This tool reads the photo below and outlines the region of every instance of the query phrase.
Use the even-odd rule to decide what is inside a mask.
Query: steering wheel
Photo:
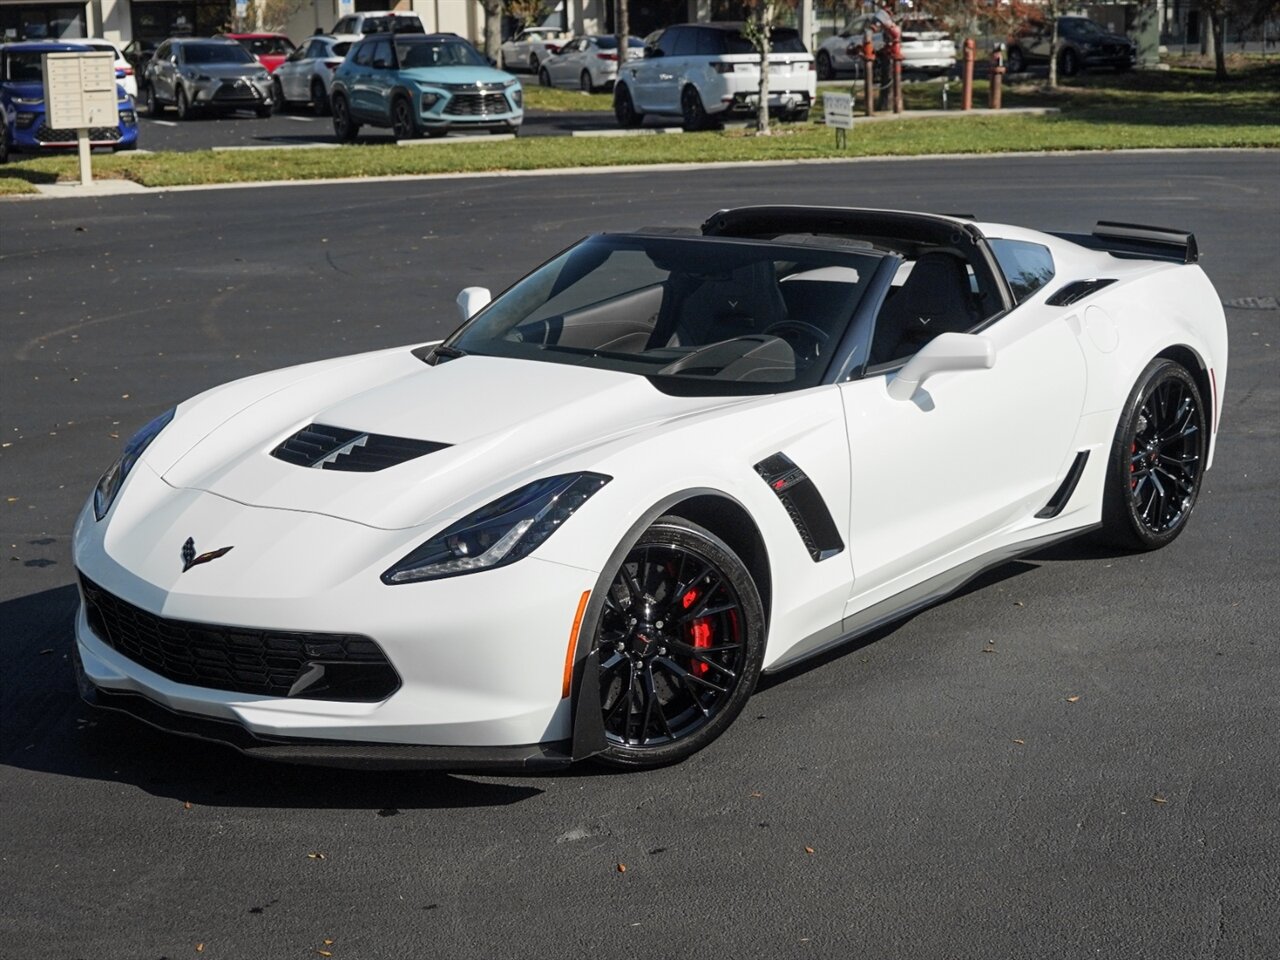
[[[798,358],[811,362],[823,356],[823,351],[829,346],[830,336],[827,331],[813,324],[801,320],[788,318],[769,325],[762,331],[763,335],[774,336],[786,341]]]

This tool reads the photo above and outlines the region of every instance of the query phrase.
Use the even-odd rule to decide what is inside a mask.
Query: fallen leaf
[[[1014,605],[1018,607],[1024,607],[1025,603],[1022,601],[1014,601]]]
[[[1066,698],[1066,702],[1071,703],[1076,703],[1081,699],[1080,695],[1073,695]]]
[[[1015,744],[1024,745],[1026,740],[1016,738],[1011,741]]]
[[[38,655],[44,656],[53,653],[53,648],[46,648],[41,650],[40,650]]]
[[[334,939],[327,938],[322,941],[325,946],[333,945]]]
[[[204,950],[205,944],[202,942],[196,944],[195,949],[197,953],[202,953]]]
[[[763,798],[763,793],[758,791],[753,791],[750,795],[751,798]]]
[[[184,810],[188,810],[192,809],[192,803],[189,801],[184,801],[183,806]]]
[[[803,850],[808,854],[812,855],[815,851],[813,847],[806,845]]]
[[[331,957],[332,953],[326,950],[317,948],[315,952],[319,955],[325,957]]]
[[[1151,797],[1152,801],[1158,804],[1163,804],[1167,803],[1167,799],[1158,793]]]
[[[626,865],[623,863],[617,863],[616,869],[618,873],[625,873],[627,869]]]
[[[326,859],[326,855],[322,852],[311,852],[307,854],[308,858],[316,860],[322,860]]]

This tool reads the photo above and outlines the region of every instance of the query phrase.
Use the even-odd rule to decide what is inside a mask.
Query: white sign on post
[[[824,118],[827,126],[837,129],[849,130],[853,128],[853,98],[852,94],[823,91]]]
[[[113,54],[107,52],[44,53],[42,60],[44,91],[48,125],[54,129],[76,129],[79,148],[81,183],[86,184],[92,181],[90,162],[90,127],[118,127],[118,98]]]

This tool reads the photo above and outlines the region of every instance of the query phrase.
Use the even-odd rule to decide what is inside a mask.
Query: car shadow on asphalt
[[[126,716],[91,709],[78,697],[72,665],[73,624],[78,601],[76,587],[67,585],[0,603],[0,652],[6,665],[0,673],[0,764],[39,773],[132,785],[153,795],[199,806],[228,807],[372,810],[385,817],[403,810],[507,806],[542,794],[543,789],[430,771],[349,770],[274,763],[245,756],[228,747],[158,731]]]

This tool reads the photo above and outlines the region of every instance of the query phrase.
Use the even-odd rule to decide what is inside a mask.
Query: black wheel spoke
[[[681,622],[686,622],[713,617],[737,608],[737,603],[727,602],[729,603],[722,603],[714,607],[707,604],[700,605],[697,609],[689,612],[679,618]]]
[[[728,694],[728,689],[696,675],[667,658],[659,657],[657,662],[667,669],[675,673],[679,676],[719,694]]]

